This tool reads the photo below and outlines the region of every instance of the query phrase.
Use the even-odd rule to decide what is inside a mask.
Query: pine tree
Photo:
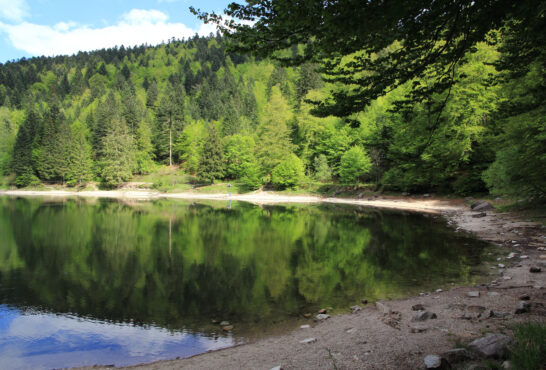
[[[33,108],[29,108],[26,119],[21,126],[17,134],[14,147],[12,167],[16,177],[16,185],[22,187],[27,186],[36,178],[33,166],[32,154],[33,146],[37,132],[40,119],[39,116]]]
[[[92,179],[92,149],[86,138],[86,127],[77,121],[71,127],[71,141],[69,146],[68,161],[68,170],[66,176],[67,184],[71,186],[81,185]]]
[[[170,82],[166,87],[157,109],[157,114],[155,140],[157,151],[160,158],[168,157],[170,167],[173,163],[173,150],[172,152],[173,143],[176,139],[175,135],[183,130],[184,116],[184,107],[185,93],[182,85],[172,85]]]
[[[256,156],[262,167],[266,173],[270,173],[279,163],[293,153],[295,148],[290,139],[290,132],[287,123],[290,118],[290,113],[288,104],[282,95],[277,85],[272,88],[271,98],[265,114],[265,121],[260,129],[260,134],[258,143]]]
[[[216,128],[213,124],[209,124],[208,136],[203,145],[203,152],[200,160],[198,172],[199,179],[204,182],[212,184],[217,179],[223,178],[224,174],[224,162],[223,149]]]
[[[129,133],[126,124],[119,120],[114,120],[106,135],[102,141],[102,146],[101,155],[98,163],[99,169],[99,174],[105,184],[110,187],[115,187],[130,179],[133,173],[135,166],[135,147],[133,139]]]

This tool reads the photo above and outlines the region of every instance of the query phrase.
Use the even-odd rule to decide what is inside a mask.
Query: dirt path
[[[489,212],[478,219],[462,201],[454,202],[444,200],[395,198],[369,199],[327,199],[310,196],[284,196],[262,192],[243,195],[165,194],[138,192],[83,192],[74,194],[66,192],[47,193],[48,196],[99,196],[146,199],[165,198],[241,200],[257,203],[302,202],[307,203],[328,202],[400,209],[444,214],[456,228],[474,233],[477,237],[507,247],[506,256],[490,267],[491,282],[473,287],[455,287],[448,291],[423,293],[419,296],[365,305],[358,312],[339,315],[320,322],[309,319],[310,328],[295,328],[292,332],[243,345],[207,353],[184,359],[163,361],[139,365],[134,368],[155,369],[271,369],[279,365],[284,369],[411,369],[423,367],[423,359],[427,354],[441,353],[454,347],[456,342],[467,342],[486,332],[510,332],[510,325],[515,322],[546,321],[546,228],[535,223],[519,221],[508,214]],[[419,322],[412,321],[416,313],[411,307],[421,304],[427,312],[434,313],[437,318]],[[515,309],[520,297],[525,294],[530,296],[531,309],[527,313],[515,314]],[[0,192],[6,195],[45,195],[42,191],[31,194],[18,192]],[[540,267],[543,272],[531,273],[530,267]],[[479,297],[470,297],[468,292],[479,292]],[[307,339],[311,343],[301,343]]]

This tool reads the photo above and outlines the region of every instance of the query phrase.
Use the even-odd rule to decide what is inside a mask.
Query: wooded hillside
[[[0,172],[4,175],[14,174],[14,184],[23,187],[44,182],[66,183],[72,187],[96,180],[107,187],[115,187],[136,175],[153,172],[158,164],[179,165],[179,171],[194,175],[204,184],[223,179],[238,179],[251,190],[269,182],[279,188],[300,186],[307,181],[339,182],[344,184],[371,183],[388,190],[454,192],[461,194],[480,192],[546,194],[546,110],[544,104],[544,66],[533,62],[521,73],[507,77],[498,64],[503,57],[503,37],[492,31],[487,42],[480,43],[460,60],[452,72],[456,82],[450,89],[409,105],[403,103],[414,85],[427,86],[427,79],[413,79],[378,98],[358,112],[320,118],[311,114],[313,107],[309,100],[322,100],[348,87],[337,82],[323,82],[315,64],[306,63],[296,67],[282,67],[274,61],[226,52],[222,36],[196,37],[186,41],[172,40],[163,45],[110,49],[53,58],[41,57],[10,62],[0,66]],[[360,54],[355,53],[340,62],[348,64]],[[298,47],[284,51],[298,56]]]

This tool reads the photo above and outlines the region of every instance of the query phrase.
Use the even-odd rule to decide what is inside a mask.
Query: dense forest
[[[428,77],[412,79],[377,97],[359,111],[352,109],[336,114],[317,113],[316,101],[333,97],[348,85],[326,77],[319,65],[309,62],[287,67],[272,59],[236,53],[226,48],[226,39],[219,34],[182,40],[173,39],[158,46],[122,47],[55,57],[41,57],[8,62],[0,66],[0,172],[18,187],[34,186],[41,183],[58,183],[76,187],[98,181],[103,187],[115,187],[137,175],[153,172],[161,165],[177,166],[178,171],[194,176],[198,183],[211,183],[217,180],[239,181],[251,190],[267,184],[280,188],[304,186],[310,182],[350,184],[366,183],[385,190],[420,192],[433,191],[462,194],[481,192],[526,194],[542,196],[546,195],[546,109],[544,103],[545,70],[541,62],[532,62],[516,73],[502,68],[512,56],[508,47],[509,37],[503,32],[491,31],[485,42],[479,42],[449,70],[454,83],[447,89],[406,103],[415,86],[428,86]],[[299,56],[303,48],[297,45],[283,51],[286,55]],[[358,52],[342,58],[341,64],[349,65],[360,57]]]

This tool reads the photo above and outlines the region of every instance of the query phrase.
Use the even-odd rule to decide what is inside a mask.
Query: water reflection
[[[484,245],[447,229],[442,220],[421,215],[333,205],[256,206],[238,202],[195,203],[169,200],[129,203],[107,200],[92,201],[72,199],[52,201],[0,197],[0,304],[4,304],[0,324],[0,361],[15,362],[14,356],[33,367],[36,352],[49,367],[73,366],[71,360],[121,364],[120,360],[139,350],[151,359],[184,356],[241,340],[269,326],[277,326],[323,306],[346,307],[362,298],[370,300],[405,295],[419,289],[431,289],[450,282],[473,283],[473,267],[480,263]],[[50,328],[47,341],[10,330],[14,322],[25,322],[27,326]],[[233,334],[223,332],[211,319],[235,322]],[[143,337],[133,344],[124,345],[131,335]],[[47,362],[45,358],[59,358],[59,363]]]
[[[173,354],[184,357],[233,345],[232,337],[219,337],[215,338],[164,329],[151,326],[141,327],[128,324],[115,324],[89,319],[83,319],[68,315],[59,315],[35,312],[23,312],[0,305],[0,369],[45,369],[100,364],[130,365],[173,357]]]

